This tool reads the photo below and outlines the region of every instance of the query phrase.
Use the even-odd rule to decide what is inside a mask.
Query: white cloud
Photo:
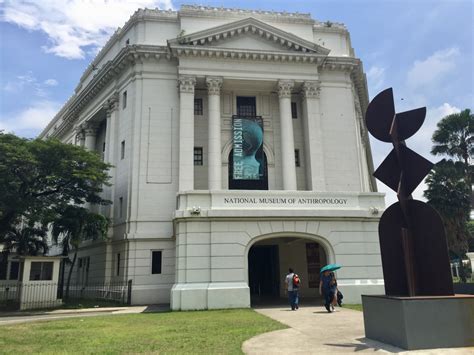
[[[117,27],[122,26],[138,8],[156,8],[168,9],[173,8],[172,0],[91,0],[87,1],[79,0],[43,0],[39,1],[31,0],[11,0],[4,3],[3,8],[2,21],[13,23],[30,31],[43,31],[48,37],[50,43],[42,47],[46,52],[70,59],[77,59],[84,58],[86,52],[95,52],[104,45],[107,40]]]
[[[60,102],[57,102],[46,100],[34,102],[33,104],[21,111],[8,116],[4,112],[0,118],[0,130],[3,130],[7,133],[12,132],[20,136],[33,137],[35,136],[48,124],[58,111],[61,106]]]
[[[456,61],[460,56],[460,52],[457,46],[436,52],[424,60],[416,60],[408,72],[407,79],[407,84],[409,88],[413,90],[419,88],[434,86],[438,84],[444,78],[454,69],[456,68]]]
[[[59,85],[56,79],[48,79],[41,83],[37,79],[34,75],[32,71],[29,71],[25,74],[16,76],[15,80],[9,81],[3,86],[3,90],[10,93],[15,94],[23,93],[22,92],[27,89],[32,89],[35,96],[44,98],[44,97],[48,96],[48,91],[45,89],[48,87],[55,86]]]
[[[372,66],[367,72],[367,77],[369,89],[370,92],[374,93],[378,93],[378,92],[383,86],[385,82],[385,68],[377,66]]]
[[[58,85],[58,81],[54,79],[48,79],[44,81],[43,84],[47,86],[56,86]]]

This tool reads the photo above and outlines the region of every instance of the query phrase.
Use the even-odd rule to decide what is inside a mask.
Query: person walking
[[[299,276],[296,274],[292,268],[289,268],[288,273],[286,276],[284,281],[286,286],[286,291],[288,295],[290,306],[292,310],[297,310],[299,307],[299,294],[298,294],[300,282]]]
[[[334,273],[327,270],[322,273],[319,288],[319,294],[324,296],[325,302],[325,308],[329,313],[334,310],[334,307],[337,303],[336,292],[337,294],[337,285]]]

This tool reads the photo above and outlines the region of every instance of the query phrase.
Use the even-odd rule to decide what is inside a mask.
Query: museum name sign
[[[316,196],[309,197],[301,196],[234,196],[226,196],[224,195],[214,200],[214,206],[218,205],[218,206],[230,208],[234,207],[253,208],[306,208],[339,207],[349,207],[357,204],[357,199],[352,197],[344,196],[345,197],[331,196],[325,197]]]
[[[316,204],[347,205],[348,198],[279,198],[277,197],[273,198],[261,197],[257,198],[253,197],[224,197],[224,204],[258,204],[262,205],[273,204],[294,204],[299,205]]]

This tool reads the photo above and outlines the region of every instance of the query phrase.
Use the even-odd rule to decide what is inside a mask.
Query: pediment
[[[254,18],[248,18],[237,21],[190,34],[183,34],[177,38],[167,42],[172,49],[188,49],[201,50],[206,48],[213,49],[224,49],[247,50],[281,52],[299,54],[309,54],[326,56],[329,52],[329,50],[314,43],[270,25]]]

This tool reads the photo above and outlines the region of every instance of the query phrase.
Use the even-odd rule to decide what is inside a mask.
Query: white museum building
[[[337,273],[339,287],[348,303],[360,303],[360,294],[384,293],[378,233],[378,221],[384,209],[384,195],[376,191],[370,146],[363,116],[368,104],[367,84],[361,61],[355,56],[348,31],[343,24],[316,21],[308,14],[204,7],[184,5],[177,11],[142,9],[135,12],[124,26],[116,31],[86,70],[72,96],[41,134],[41,138],[53,137],[98,153],[115,168],[110,171],[112,187],[105,187],[104,196],[114,203],[99,210],[112,219],[108,240],[83,242],[73,274],[77,279],[93,281],[133,280],[132,304],[169,303],[174,310],[250,307],[253,303],[285,297],[284,277],[289,267],[293,267],[302,279],[301,297],[309,299],[318,295],[319,269],[327,263],[337,263],[343,266]]]

